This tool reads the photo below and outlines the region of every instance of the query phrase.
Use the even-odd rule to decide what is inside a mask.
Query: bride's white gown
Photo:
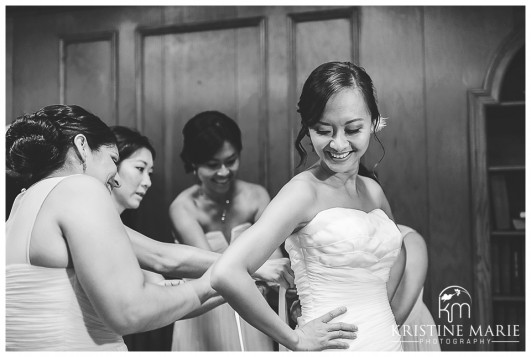
[[[295,274],[295,284],[300,298],[303,323],[308,322],[340,306],[347,306],[347,312],[331,321],[356,324],[358,328],[356,340],[342,340],[350,344],[349,350],[392,351],[402,351],[400,335],[396,334],[396,323],[388,301],[386,286],[390,270],[400,251],[402,240],[402,235],[393,221],[380,208],[369,212],[346,208],[331,208],[320,212],[303,228],[286,239],[285,247],[289,254],[292,268]]]

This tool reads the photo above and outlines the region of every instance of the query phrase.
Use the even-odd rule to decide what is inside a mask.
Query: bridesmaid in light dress
[[[407,317],[401,328],[402,342],[404,351],[440,351],[439,341],[437,331],[434,327],[429,327],[435,325],[432,315],[423,301],[423,287],[426,275],[428,264],[428,258],[426,244],[422,236],[416,231],[410,227],[398,224],[398,226],[402,234],[407,254],[406,264],[404,274],[395,296],[398,299],[411,300],[402,296],[402,294],[413,294],[417,297],[412,308],[405,312]],[[408,333],[404,332],[407,327]]]
[[[215,260],[219,257],[219,253],[205,250],[186,245],[159,242],[154,240],[126,227],[130,239],[143,271],[146,280],[160,285],[173,286],[183,283],[182,278],[199,278]],[[148,138],[133,129],[121,126],[113,126],[111,129],[116,138],[119,157],[117,164],[118,173],[116,180],[119,185],[112,192],[112,197],[117,209],[120,214],[127,210],[137,210],[151,187],[151,176],[154,170],[155,151]],[[123,337],[131,350],[171,350],[172,329],[166,326],[158,331],[154,331]],[[267,262],[255,275],[257,279],[269,279],[268,282],[276,283],[283,269],[289,270],[289,266],[286,261],[275,259]],[[210,300],[185,318],[197,316],[224,302],[219,296]],[[165,277],[174,279],[165,281]]]
[[[194,172],[197,183],[180,193],[170,206],[169,213],[176,242],[193,246],[210,251],[221,253],[237,238],[239,234],[248,228],[258,219],[270,200],[268,193],[262,186],[237,179],[242,148],[240,128],[232,119],[220,112],[208,111],[199,114],[190,119],[183,129],[184,142],[181,156],[187,172]],[[271,339],[238,317],[227,303],[199,317],[175,323],[172,350],[187,351],[231,351],[235,350],[272,351],[274,347]],[[270,258],[288,259],[283,257],[281,252],[278,248]],[[292,285],[293,279],[290,274],[285,274],[285,285]],[[266,284],[257,283],[264,294],[269,288]]]
[[[412,228],[404,225],[398,224],[407,254],[406,262],[404,272],[394,297],[395,305],[394,314],[397,321],[404,321],[400,327],[402,337],[402,346],[404,351],[440,351],[437,332],[435,328],[429,326],[436,326],[431,314],[423,300],[424,285],[428,267],[428,254],[426,244],[423,237],[416,231]],[[375,173],[369,170],[361,163],[359,174],[374,179],[379,185],[380,183]]]
[[[398,224],[407,254],[406,262],[403,274],[394,297],[395,305],[394,314],[397,321],[404,321],[400,327],[402,338],[402,346],[404,351],[440,351],[437,332],[434,327],[435,323],[431,314],[423,300],[424,285],[428,267],[428,254],[426,244],[423,237],[416,231],[412,228],[404,225]],[[359,174],[374,179],[379,185],[380,183],[375,173],[369,170],[361,163]]]
[[[6,225],[6,350],[69,350],[127,350],[121,336],[165,326],[197,309],[216,295],[210,287],[208,276],[180,286],[162,287],[147,281],[142,273],[128,234],[121,221],[111,197],[112,190],[117,187],[117,162],[119,158],[116,139],[111,131],[98,117],[76,105],[51,105],[16,119],[6,132],[6,170],[29,187],[17,196]]]

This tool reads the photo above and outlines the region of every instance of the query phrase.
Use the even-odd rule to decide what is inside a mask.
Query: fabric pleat
[[[69,176],[45,179],[39,182],[17,197],[6,226],[6,245],[12,262],[6,265],[6,350],[27,351],[88,351],[92,350],[113,351],[128,351],[121,337],[106,326],[96,312],[78,280],[74,270],[70,268],[51,268],[32,265],[29,260],[30,239],[36,217],[45,199],[57,184]]]
[[[350,345],[349,350],[366,351],[402,351],[401,338],[388,300],[386,286],[390,270],[400,251],[402,241],[402,237],[396,225],[379,209],[369,212],[346,208],[332,208],[320,212],[302,229],[288,238],[285,246],[290,256],[291,265],[295,275],[295,282],[301,303],[302,321],[306,323],[340,306],[346,306],[348,311],[331,322],[344,322],[357,325],[358,331],[356,340],[342,340]]]
[[[174,328],[172,346],[172,351],[241,351],[241,341],[245,351],[273,351],[273,341],[266,335],[249,324],[240,317],[235,314],[235,310],[227,304],[223,304],[197,317],[174,322]],[[212,251],[222,253],[228,248],[229,243],[221,231],[206,232],[207,241]],[[230,240],[231,243],[245,230],[252,225],[249,223],[245,223],[232,228]],[[243,341],[239,337],[237,319],[239,319]]]

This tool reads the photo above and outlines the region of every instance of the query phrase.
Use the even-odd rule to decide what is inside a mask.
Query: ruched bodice
[[[386,286],[391,268],[400,252],[402,237],[397,227],[382,210],[377,209],[367,213],[360,210],[344,208],[332,208],[319,212],[306,226],[286,239],[285,247],[290,257],[292,268],[295,274],[295,282],[301,303],[303,324],[322,315],[339,306],[347,306],[347,312],[333,320],[352,323],[358,326],[358,337],[354,341],[344,340],[350,344],[350,350],[380,350],[384,351],[401,350],[400,336],[395,334],[396,323],[389,304]]]
[[[27,264],[13,264],[6,267],[6,350],[66,351],[71,350],[103,350],[108,351],[117,350],[126,351],[127,349],[121,337],[112,331],[102,322],[79,283],[73,269],[63,269],[34,266]]]
[[[31,235],[36,218],[47,196],[65,177],[55,177],[38,182],[17,197],[6,225],[6,245],[9,262],[6,266],[6,350],[32,351],[42,351],[102,350],[109,351],[115,350],[128,351],[121,337],[106,326],[96,312],[78,280],[74,268],[53,268],[31,265],[29,254]]]

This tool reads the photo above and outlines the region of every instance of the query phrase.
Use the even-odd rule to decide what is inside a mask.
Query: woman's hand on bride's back
[[[253,275],[254,278],[265,282],[279,284],[287,289],[294,286],[294,274],[291,268],[289,258],[279,258],[275,259],[270,259],[265,262]]]
[[[354,340],[357,336],[357,326],[341,322],[333,323],[329,323],[332,319],[343,314],[347,311],[346,307],[339,307],[322,316],[311,321],[302,326],[300,319],[298,317],[298,326],[295,330],[299,337],[299,339],[294,349],[298,351],[318,351],[326,349],[347,349],[349,344],[337,339],[349,339]]]

